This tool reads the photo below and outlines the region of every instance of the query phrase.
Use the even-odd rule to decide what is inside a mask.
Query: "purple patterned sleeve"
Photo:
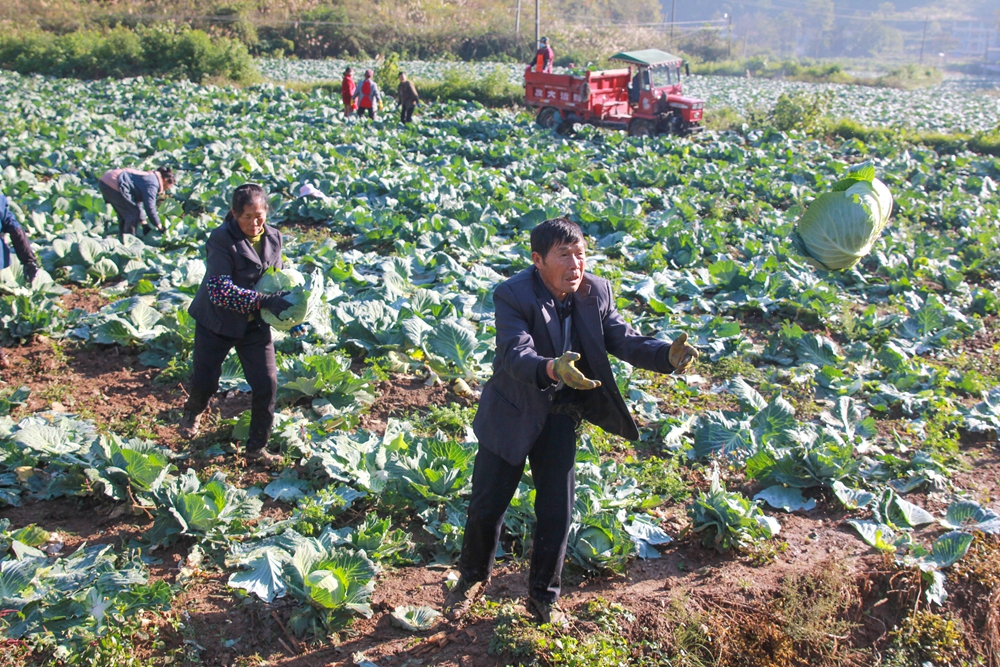
[[[254,290],[241,288],[235,285],[230,275],[218,275],[206,278],[206,285],[210,301],[214,306],[235,311],[239,313],[249,314],[259,309],[260,293]]]

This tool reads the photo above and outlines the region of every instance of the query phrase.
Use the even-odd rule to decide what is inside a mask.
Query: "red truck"
[[[627,130],[631,136],[666,134],[684,135],[702,130],[704,101],[683,96],[680,81],[682,59],[666,52],[651,49],[639,51],[618,53],[610,59],[627,63],[629,68],[587,72],[581,76],[536,72],[529,68],[525,73],[526,105],[538,109],[536,120],[539,125],[565,133],[577,123]]]

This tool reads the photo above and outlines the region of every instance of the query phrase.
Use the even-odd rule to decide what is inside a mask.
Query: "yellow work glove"
[[[575,352],[567,352],[553,361],[553,373],[568,386],[574,389],[583,390],[588,390],[600,387],[602,382],[588,379],[580,370],[575,367],[575,361],[580,360],[580,354]]]
[[[673,342],[669,350],[668,357],[669,362],[674,368],[675,373],[683,371],[690,363],[700,355],[697,349],[687,343],[688,337],[686,333],[681,333]]]

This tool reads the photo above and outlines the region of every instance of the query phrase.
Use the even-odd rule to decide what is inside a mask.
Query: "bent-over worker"
[[[175,175],[169,167],[162,166],[153,171],[145,171],[129,168],[113,169],[104,173],[98,181],[98,188],[105,202],[110,203],[116,212],[119,224],[119,238],[123,243],[125,234],[136,234],[141,222],[144,235],[148,234],[151,227],[160,232],[163,228],[157,210],[157,199],[175,184]]]

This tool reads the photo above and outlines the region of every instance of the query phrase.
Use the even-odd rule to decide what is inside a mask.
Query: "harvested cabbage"
[[[277,316],[266,309],[261,309],[261,315],[265,322],[277,329],[287,331],[306,321],[316,312],[318,304],[323,295],[323,278],[318,268],[307,280],[299,271],[292,269],[277,270],[269,269],[256,284],[255,289],[263,293],[273,293],[281,291],[290,291],[284,298],[293,305]]]
[[[869,162],[850,169],[845,178],[837,182],[831,192],[820,195],[810,205],[799,221],[797,228],[798,239],[805,253],[821,267],[830,270],[850,269],[869,253],[888,221],[893,205],[893,198],[887,187],[875,177],[875,169]]]

